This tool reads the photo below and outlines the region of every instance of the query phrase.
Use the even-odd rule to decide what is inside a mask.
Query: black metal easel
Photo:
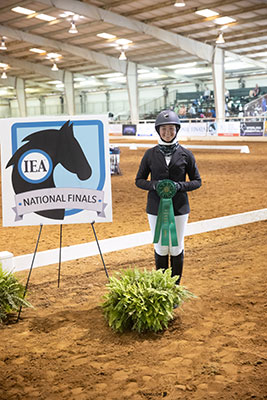
[[[43,225],[41,224],[40,223],[40,228],[37,240],[33,257],[31,265],[28,276],[27,281],[24,292],[23,296],[23,300],[25,298],[27,291],[31,274],[34,262],[36,255],[39,242]],[[18,316],[16,322],[18,322],[21,314],[22,308],[22,306],[21,305],[19,311]]]
[[[40,224],[40,228],[36,244],[34,253],[26,284],[23,296],[23,300],[25,297],[27,292],[30,279],[38,247],[42,230],[43,224]],[[90,223],[92,224],[91,225],[97,245],[98,249],[104,268],[107,277],[109,280],[109,276],[104,260],[99,243],[94,226],[95,221],[94,221]],[[58,275],[58,289],[60,286],[61,263],[62,245],[62,235],[63,229],[61,223],[60,228],[60,241],[59,254]],[[22,309],[21,305],[19,311],[18,316],[16,322],[18,322],[19,321]]]
[[[104,268],[107,278],[109,279],[108,271],[107,270],[104,260],[100,247],[98,239],[95,231],[94,226],[95,221],[94,220],[91,224],[95,238],[98,248],[100,255]]]
[[[61,252],[62,246],[62,223],[60,226],[60,241],[59,254],[59,258],[58,273],[58,289],[60,286],[60,282],[61,266],[61,256],[62,250]]]

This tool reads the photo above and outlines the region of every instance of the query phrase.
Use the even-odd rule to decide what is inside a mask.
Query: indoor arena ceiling
[[[0,85],[6,87],[11,91],[17,77],[24,79],[28,96],[39,94],[58,93],[64,89],[62,82],[65,70],[73,73],[76,88],[82,91],[109,90],[120,87],[125,87],[125,73],[128,61],[137,64],[139,86],[164,85],[179,82],[205,83],[212,79],[210,56],[205,56],[217,46],[225,50],[225,67],[226,77],[239,77],[256,74],[267,74],[267,1],[251,0],[204,0],[200,1],[184,0],[184,7],[175,5],[175,0],[83,0],[53,0],[23,1],[0,0],[0,36],[1,40],[0,53]],[[225,43],[216,44],[216,40],[221,33]],[[127,60],[119,60],[125,56]]]

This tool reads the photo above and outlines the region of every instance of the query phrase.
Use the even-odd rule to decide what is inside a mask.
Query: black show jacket
[[[181,186],[181,190],[177,192],[173,199],[174,215],[180,215],[187,214],[190,210],[187,192],[195,190],[201,186],[201,180],[194,156],[191,151],[179,145],[172,156],[169,165],[166,164],[165,157],[161,152],[158,145],[146,151],[141,161],[136,177],[136,186],[142,189],[149,191],[148,195],[146,211],[148,214],[157,215],[160,199],[155,189],[157,182],[164,179],[169,179],[175,182],[179,182]],[[186,181],[186,176],[188,175],[190,181]],[[150,173],[150,180],[147,179]]]

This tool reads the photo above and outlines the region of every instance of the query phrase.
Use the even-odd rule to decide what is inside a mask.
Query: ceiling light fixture
[[[122,39],[117,39],[116,42],[116,44],[121,45],[121,46],[128,45],[134,42],[131,42],[133,41],[127,39],[121,38]]]
[[[45,50],[36,48],[31,48],[29,51],[40,54],[44,54],[47,52]]]
[[[216,44],[221,44],[225,43],[224,37],[223,36],[223,32],[221,32],[217,38],[216,40]]]
[[[219,13],[209,9],[201,9],[203,10],[199,10],[194,13],[197,14],[207,18],[212,17],[218,15],[219,15]]]
[[[228,24],[234,22],[235,22],[237,21],[233,18],[226,16],[224,17],[220,17],[213,20],[214,23],[216,24],[223,25]]]
[[[74,34],[78,33],[78,31],[75,24],[73,20],[71,22],[71,26],[68,32]]]
[[[11,9],[14,13],[15,12],[23,14],[28,15],[35,13],[35,11],[33,10],[18,6]]]
[[[1,79],[7,79],[7,75],[5,71],[4,70],[1,76]]]
[[[56,20],[56,17],[51,16],[46,14],[37,14],[35,17],[38,19],[48,22],[50,22]]]
[[[64,11],[64,13],[58,15],[62,18],[66,18],[70,16],[73,16],[75,14],[72,12],[68,11]]]
[[[119,60],[127,60],[126,54],[125,54],[124,50],[122,50],[120,56],[119,55]]]
[[[185,2],[182,0],[176,0],[174,4],[175,7],[182,7],[186,6]]]
[[[61,54],[57,53],[48,53],[46,57],[46,58],[56,60],[61,58],[62,56]]]
[[[6,38],[2,37],[0,48],[0,50],[7,50],[7,48],[5,43],[5,39]]]
[[[58,71],[58,68],[56,63],[54,62],[52,67],[51,70],[54,71]]]
[[[115,39],[116,37],[115,35],[103,32],[104,33],[100,33],[95,36],[97,36],[104,39]]]

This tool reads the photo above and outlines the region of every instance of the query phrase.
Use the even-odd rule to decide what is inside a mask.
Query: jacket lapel
[[[160,152],[158,145],[156,149],[156,150],[159,156],[159,160],[164,166],[165,168],[167,164],[166,163],[165,157],[164,156],[161,151]]]

